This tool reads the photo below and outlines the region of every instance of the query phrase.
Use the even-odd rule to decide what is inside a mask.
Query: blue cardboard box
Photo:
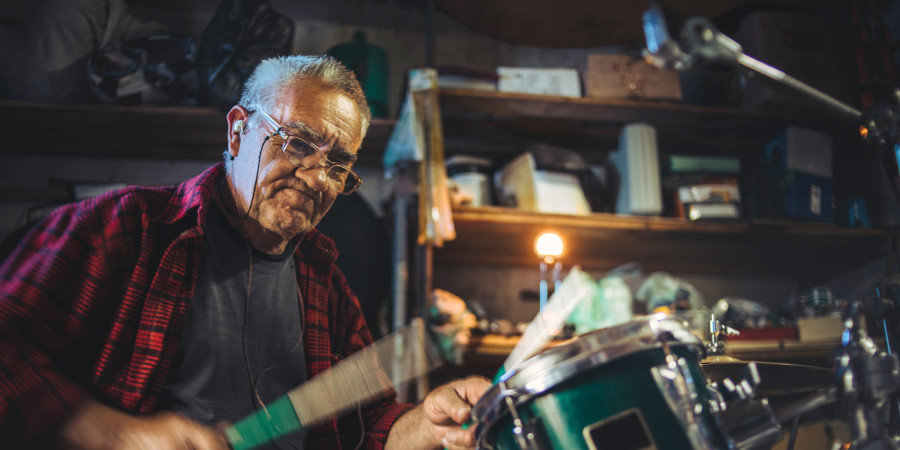
[[[770,188],[770,215],[785,218],[830,223],[834,222],[834,204],[833,184],[831,179],[795,170],[786,170],[776,177]]]
[[[833,172],[832,163],[832,138],[828,134],[795,126],[789,126],[768,144],[765,150],[765,165],[770,176],[776,176],[787,170],[795,170],[827,178],[832,178]]]

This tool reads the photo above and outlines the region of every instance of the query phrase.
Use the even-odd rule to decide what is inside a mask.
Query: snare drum
[[[617,450],[658,449],[704,449],[725,447],[710,409],[710,394],[699,364],[703,351],[703,342],[692,333],[681,319],[663,315],[652,315],[586,334],[571,343],[554,348],[535,356],[507,374],[485,394],[473,409],[478,447],[488,449],[613,449]]]

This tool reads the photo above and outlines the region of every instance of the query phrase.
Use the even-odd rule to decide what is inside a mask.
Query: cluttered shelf
[[[539,119],[558,127],[557,121],[580,124],[578,128],[570,126],[561,129],[566,133],[596,134],[605,135],[594,126],[598,123],[620,125],[632,122],[647,122],[657,127],[662,133],[677,137],[687,135],[717,143],[731,143],[735,146],[745,146],[764,143],[779,132],[787,124],[791,124],[832,131],[837,120],[826,115],[801,112],[774,112],[693,105],[670,101],[645,101],[559,96],[446,88],[440,90],[440,103],[445,119],[458,120],[475,117],[497,120],[499,126],[521,131],[527,127],[515,127],[518,122]],[[846,129],[855,133],[855,124],[846,124]],[[542,131],[533,124],[529,128],[537,132]],[[717,141],[712,136],[720,136]]]
[[[219,160],[225,147],[226,129],[225,115],[214,109],[206,107],[94,105],[90,104],[58,104],[0,100],[0,155],[17,156],[86,157],[192,160]],[[374,151],[360,151],[361,163],[380,162],[382,151],[393,129],[395,121],[375,118],[367,134],[365,147]]]
[[[572,215],[535,213],[500,207],[456,207],[452,214],[458,237],[434,252],[435,261],[442,263],[468,263],[531,266],[536,259],[532,250],[535,237],[543,231],[554,230],[565,239],[567,251],[562,257],[567,265],[579,265],[588,270],[606,270],[631,261],[639,262],[648,270],[663,270],[690,273],[734,275],[759,275],[793,277],[809,283],[820,282],[886,255],[889,248],[889,234],[883,230],[845,229],[833,225],[796,223],[787,221],[742,221],[738,220],[695,222],[677,218],[629,216],[601,213],[580,216]]]

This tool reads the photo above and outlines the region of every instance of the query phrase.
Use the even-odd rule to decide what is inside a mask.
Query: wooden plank
[[[228,133],[225,115],[211,108],[191,107],[179,107],[51,104],[13,101],[0,101],[0,139],[5,144],[0,147],[0,155],[57,156],[192,160],[208,160],[212,162],[221,160]],[[363,161],[379,161],[385,145],[394,125],[394,120],[374,119],[360,156]]]
[[[649,123],[668,133],[688,133],[703,138],[734,133],[765,140],[776,134],[787,124],[796,124],[825,130],[837,123],[835,119],[816,114],[791,112],[783,113],[690,105],[674,102],[620,100],[589,98],[577,98],[543,95],[458,89],[441,89],[441,102],[446,118],[468,117],[516,119],[521,118],[537,118],[597,122],[620,125],[637,121]]]
[[[844,229],[833,226],[779,222],[764,224],[756,224],[744,221],[729,221],[697,223],[675,218],[626,216],[611,214],[592,214],[587,216],[529,213],[506,208],[484,207],[480,208],[457,208],[454,213],[454,223],[458,232],[458,239],[435,251],[435,260],[442,263],[466,263],[497,264],[530,267],[538,261],[532,250],[534,240],[542,231],[555,231],[563,237],[567,249],[562,257],[567,265],[578,264],[589,270],[606,270],[631,261],[639,262],[648,270],[663,270],[684,273],[781,276],[797,278],[803,282],[821,281],[886,255],[888,240],[886,231]]]

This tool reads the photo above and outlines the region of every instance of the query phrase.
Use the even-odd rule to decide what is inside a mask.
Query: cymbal
[[[768,362],[755,362],[760,376],[760,383],[756,391],[757,396],[766,396],[810,392],[834,385],[832,370],[825,368],[795,364]],[[743,377],[744,370],[749,362],[726,357],[732,359],[705,359],[701,361],[701,367],[709,382],[716,382],[720,384],[726,377],[738,382]]]
[[[553,2],[542,0],[436,0],[437,6],[450,17],[476,31],[497,39],[519,45],[562,48],[577,48],[616,45],[630,45],[642,43],[644,39],[641,14],[649,8],[649,1],[558,0]],[[731,10],[749,0],[663,0],[662,5],[680,16],[702,15],[711,18]]]

